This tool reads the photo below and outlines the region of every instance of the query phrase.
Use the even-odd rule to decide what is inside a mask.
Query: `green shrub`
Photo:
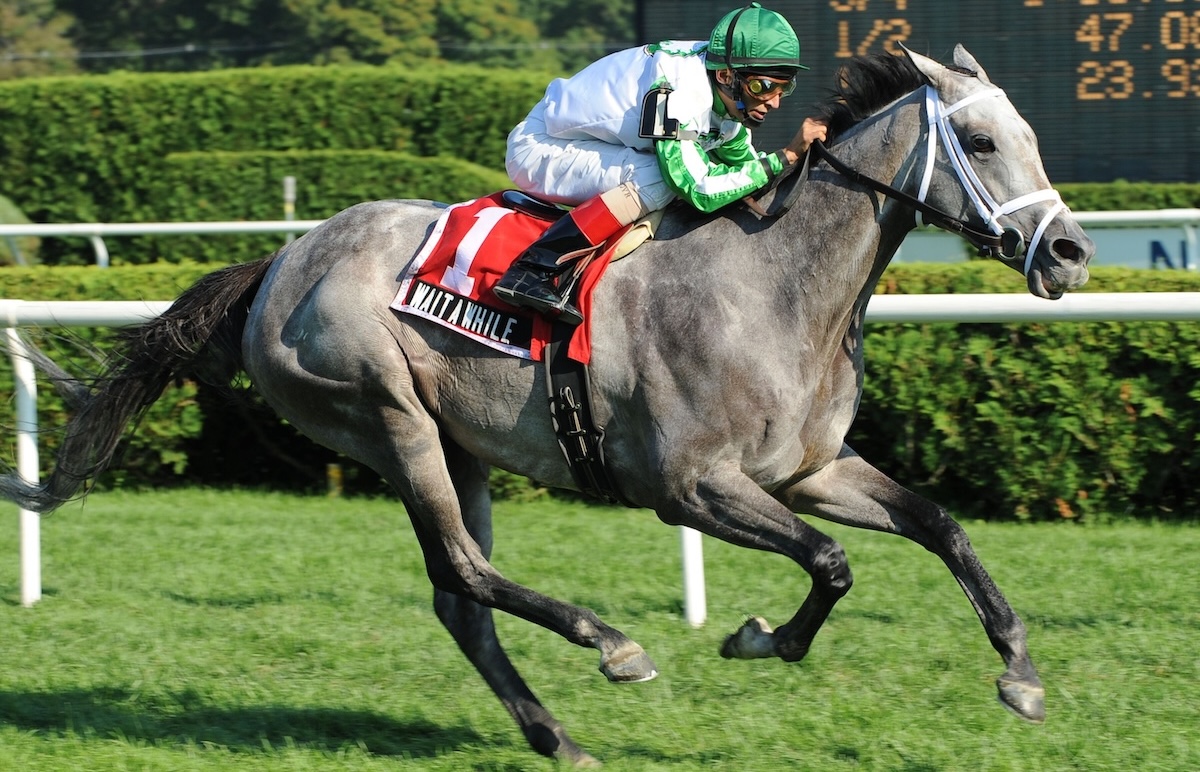
[[[182,74],[140,74],[30,79],[0,83],[0,190],[36,222],[130,222],[282,219],[282,177],[297,177],[296,219],[322,219],[358,201],[385,198],[464,200],[509,185],[501,170],[506,134],[539,98],[550,76],[448,65],[418,70],[364,67],[283,67]],[[1197,510],[1196,478],[1200,360],[1196,324],[1058,324],[1047,325],[873,325],[867,329],[867,390],[851,437],[856,448],[890,474],[957,512],[988,518],[1103,518],[1132,513],[1184,518]],[[300,439],[253,398],[234,410],[207,388],[186,381],[173,385],[148,415],[107,484],[144,485],[176,482],[324,486],[324,464],[345,461]],[[168,299],[217,266],[270,254],[283,240],[277,235],[134,237],[112,243],[115,267],[6,268],[0,271],[0,293],[28,299]],[[954,265],[896,265],[881,279],[880,292],[909,293],[1023,291],[1011,272],[989,262]],[[1065,201],[1077,211],[1200,207],[1200,185],[1119,182],[1059,185]],[[1195,273],[1097,269],[1086,291],[1197,291],[1200,283]],[[59,352],[76,371],[95,372],[96,362],[72,353],[71,339],[106,351],[114,334],[108,330],[49,331],[68,340]],[[75,240],[43,241],[39,255],[47,265],[90,264],[91,249]],[[48,388],[38,393],[44,425],[61,426],[65,413]],[[349,463],[347,487],[379,488],[374,474]],[[434,82],[472,83],[473,99],[429,87]],[[496,474],[492,482],[503,495],[524,495],[511,475]],[[48,431],[41,456],[47,465],[58,438]],[[0,387],[12,389],[8,359],[0,363]]]
[[[1136,183],[1120,180],[1110,183],[1064,183],[1056,186],[1066,203],[1075,211],[1099,211],[1150,210],[1174,208],[1200,208],[1200,183]]]
[[[205,152],[173,154],[167,158],[163,177],[153,188],[151,196],[162,203],[158,216],[169,222],[208,221],[255,221],[283,219],[282,181],[285,176],[296,177],[295,220],[324,219],[359,202],[387,198],[416,198],[452,202],[470,199],[513,186],[505,174],[454,158],[414,156],[402,153],[366,150],[321,150],[317,151]],[[113,259],[125,263],[185,260],[223,264],[248,261],[269,254],[283,244],[282,234],[193,235],[128,238]]]
[[[40,239],[33,237],[5,237],[0,240],[0,266],[15,265],[34,265],[39,263],[38,251],[40,244]],[[29,224],[29,219],[6,196],[0,196],[0,224]]]
[[[296,217],[320,220],[357,201],[396,197],[462,200],[506,185],[502,173],[506,136],[542,95],[554,73],[516,72],[448,64],[419,68],[351,66],[253,68],[192,73],[134,73],[0,81],[0,194],[8,197],[35,222],[152,222],[199,219],[280,219],[281,178],[294,175],[300,184]],[[1077,211],[1200,207],[1200,185],[1117,182],[1112,184],[1061,184],[1066,202]],[[127,239],[113,252],[116,260],[135,263],[165,260],[244,260],[271,251],[269,236],[224,236],[201,240]],[[83,240],[49,239],[41,247],[41,261],[50,265],[91,263],[93,253]],[[435,88],[440,83],[470,84],[471,98],[462,98],[460,89]],[[458,159],[415,162],[414,158]]]
[[[1200,467],[1200,329],[1193,323],[1053,323],[1047,324],[876,324],[868,326],[865,343],[867,373],[862,405],[851,436],[857,450],[888,473],[955,512],[985,519],[1103,519],[1133,514],[1169,518],[1192,517],[1200,500],[1193,483]],[[1007,269],[991,262],[949,266],[898,265],[886,273],[880,290],[894,292],[991,292],[1020,290],[1019,279]],[[1086,292],[1200,291],[1200,275],[1188,272],[1153,272],[1130,269],[1096,269]]]
[[[418,70],[390,67],[347,66],[262,68],[177,74],[137,74],[31,79],[0,83],[0,193],[9,196],[34,222],[151,222],[171,220],[171,213],[194,206],[178,153],[248,153],[341,150],[375,151],[454,158],[497,172],[502,169],[506,134],[540,97],[551,75],[447,65]],[[394,196],[462,198],[455,190],[442,184],[429,191],[413,185],[432,181],[429,171],[397,188],[402,161],[384,163],[377,172],[361,159],[354,187],[321,192],[329,198],[368,200]],[[277,174],[265,195],[261,187],[245,191],[233,184],[215,191],[243,209],[260,200],[269,206],[279,201],[279,177],[294,173],[278,158],[259,156]],[[47,264],[89,262],[88,251],[58,238],[43,245]],[[460,90],[433,88],[430,83],[470,83],[473,98],[461,98]],[[212,176],[194,164],[190,169],[209,187]],[[451,178],[463,175],[463,166],[450,163],[444,167]],[[334,213],[325,209],[300,216],[322,218]],[[252,159],[248,155],[237,162],[246,168]]]

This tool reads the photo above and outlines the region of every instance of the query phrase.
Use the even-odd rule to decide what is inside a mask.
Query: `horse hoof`
[[[1037,724],[1041,724],[1045,721],[1044,688],[1039,684],[1031,684],[1026,682],[1006,679],[1002,677],[997,680],[998,698],[1001,703],[1014,714],[1027,721]]]
[[[618,649],[610,656],[606,658],[602,656],[600,670],[611,683],[637,683],[652,680],[658,675],[656,665],[640,646],[634,643],[630,643]]]
[[[573,754],[562,754],[556,753],[554,756],[556,760],[568,764],[572,767],[578,769],[594,769],[601,768],[603,765],[599,760],[583,751]]]
[[[733,634],[727,636],[720,650],[721,657],[727,658],[752,659],[771,657],[775,655],[775,644],[772,627],[760,616],[752,616]]]

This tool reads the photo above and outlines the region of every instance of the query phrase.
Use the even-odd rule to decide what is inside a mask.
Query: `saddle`
[[[473,201],[447,206],[426,241],[401,278],[399,290],[390,307],[399,312],[419,316],[507,354],[544,363],[548,388],[549,409],[556,436],[579,490],[610,502],[626,503],[612,481],[603,458],[603,432],[593,422],[588,368],[590,360],[590,294],[609,262],[627,256],[652,237],[663,216],[659,211],[619,232],[613,239],[577,260],[562,284],[586,318],[579,328],[557,323],[526,310],[509,307],[494,298],[490,289],[508,267],[548,226],[567,213],[564,209],[519,191],[507,190]]]
[[[610,262],[618,260],[630,254],[645,242],[651,240],[664,215],[665,210],[656,210],[636,222],[627,230],[619,234],[617,243]],[[501,195],[502,202],[509,208],[551,222],[556,221],[569,211],[550,202],[542,200],[520,190],[506,190]],[[598,247],[598,251],[603,251],[608,244]]]

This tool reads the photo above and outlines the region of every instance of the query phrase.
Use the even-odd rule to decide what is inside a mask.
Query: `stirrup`
[[[552,314],[554,321],[558,321],[573,327],[581,325],[584,320],[582,314],[575,306],[570,303],[566,297],[562,297],[559,303],[553,306]]]
[[[520,288],[506,287],[497,284],[492,289],[493,294],[509,305],[530,309],[538,313],[574,326],[581,324],[583,319],[579,311],[563,296],[543,283]]]
[[[495,294],[507,303],[511,305],[532,310],[539,314],[572,326],[577,326],[583,323],[583,318],[579,311],[565,298],[555,295],[555,300],[527,294],[496,286],[493,290]]]

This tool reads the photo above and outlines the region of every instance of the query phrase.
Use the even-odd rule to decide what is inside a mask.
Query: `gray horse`
[[[862,392],[864,311],[881,274],[922,210],[943,212],[979,245],[1005,243],[990,253],[1025,274],[1029,292],[1050,299],[1083,285],[1094,246],[1049,187],[1031,129],[961,46],[951,67],[913,53],[852,60],[841,74],[839,93],[824,105],[838,138],[832,153],[863,176],[847,175],[823,155],[763,199],[770,218],[739,207],[710,216],[671,210],[653,241],[611,267],[595,291],[591,378],[594,419],[604,432],[604,454],[621,496],[673,525],[687,526],[734,544],[789,556],[812,577],[812,588],[793,618],[775,629],[754,617],[723,643],[725,657],[800,659],[852,579],[842,547],[794,513],[905,536],[939,556],[960,584],[1007,668],[997,681],[1001,702],[1026,720],[1044,720],[1043,688],[1026,649],[1026,628],[983,568],[961,527],[941,508],[888,479],[844,443]],[[212,273],[184,293],[163,316],[130,332],[106,377],[90,385],[75,381],[40,353],[36,363],[56,377],[76,411],[52,474],[38,487],[6,475],[0,493],[32,509],[48,512],[70,498],[109,463],[122,432],[178,373],[199,373],[224,383],[240,368],[273,408],[308,437],[376,469],[400,494],[423,550],[438,616],[538,751],[583,766],[595,764],[526,686],[496,638],[493,608],[519,616],[600,653],[600,669],[611,682],[638,682],[656,676],[655,665],[639,645],[589,611],[507,580],[489,562],[493,539],[487,469],[492,465],[562,488],[575,487],[548,416],[544,367],[494,351],[420,318],[388,309],[402,276],[444,207],[423,200],[362,203],[335,216],[268,259]],[[867,178],[895,186],[893,194],[881,194]]]

